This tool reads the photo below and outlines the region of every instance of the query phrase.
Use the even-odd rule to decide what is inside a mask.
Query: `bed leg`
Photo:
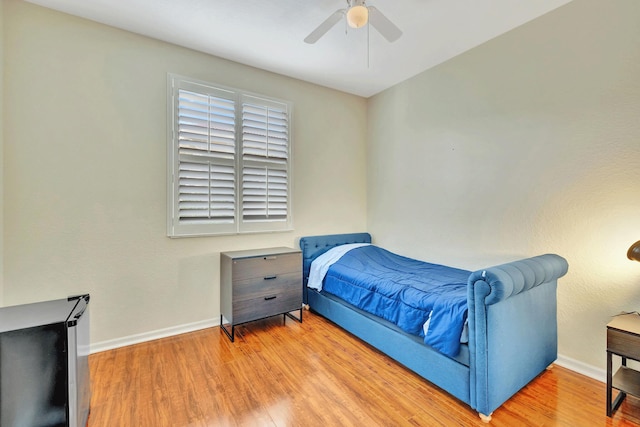
[[[302,305],[304,310],[308,310],[310,309],[309,304],[304,304]]]
[[[546,370],[552,370],[554,366],[554,364],[549,364],[551,365],[547,366]]]
[[[488,414],[490,415],[484,415],[486,414],[479,413],[479,416],[482,422],[487,423],[488,423],[491,421],[492,417],[492,413]]]

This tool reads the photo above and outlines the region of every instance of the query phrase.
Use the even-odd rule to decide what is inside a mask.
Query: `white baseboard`
[[[559,355],[555,363],[556,364],[565,368],[589,377],[597,380],[602,382],[606,382],[606,370],[595,367],[565,356]]]
[[[211,319],[167,328],[128,336],[111,340],[104,341],[91,344],[90,353],[95,353],[135,344],[195,331],[212,327],[219,326],[221,321],[219,319]]]

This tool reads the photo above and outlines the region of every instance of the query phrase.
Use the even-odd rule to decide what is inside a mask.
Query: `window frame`
[[[206,82],[172,73],[168,73],[167,78],[167,236],[171,238],[278,232],[293,230],[293,192],[293,154],[292,131],[293,106],[291,102],[218,84]],[[234,105],[234,120],[235,134],[234,159],[226,164],[233,164],[234,172],[234,212],[232,221],[202,220],[184,221],[180,216],[180,186],[179,182],[180,164],[190,163],[189,155],[180,154],[179,127],[179,108],[178,101],[180,90],[232,100]],[[286,160],[274,163],[266,156],[263,161],[254,157],[248,160],[244,160],[243,127],[243,103],[246,99],[262,107],[283,110],[286,117]],[[266,219],[248,220],[242,217],[245,204],[243,193],[243,168],[256,164],[269,165],[279,165],[275,169],[283,170],[286,178],[286,217],[282,219]],[[215,155],[204,155],[192,163],[213,164]],[[265,196],[268,203],[269,187],[265,187]]]

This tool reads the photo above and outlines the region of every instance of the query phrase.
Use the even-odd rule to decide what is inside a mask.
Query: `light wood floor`
[[[233,426],[486,426],[470,408],[319,316],[306,311],[303,324],[288,319],[283,327],[281,316],[236,327],[236,342],[232,344],[218,327],[90,355],[92,397],[89,427]],[[640,422],[640,401],[629,397],[611,419],[605,416],[605,384],[557,366],[545,372],[494,412],[490,426],[638,426]]]

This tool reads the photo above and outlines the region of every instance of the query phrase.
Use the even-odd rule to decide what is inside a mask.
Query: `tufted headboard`
[[[314,259],[332,248],[343,244],[358,243],[371,243],[371,235],[368,233],[351,233],[347,234],[341,234],[314,236],[301,237],[299,244],[302,251],[303,263],[303,282],[306,290],[306,285],[308,280],[311,264]]]

